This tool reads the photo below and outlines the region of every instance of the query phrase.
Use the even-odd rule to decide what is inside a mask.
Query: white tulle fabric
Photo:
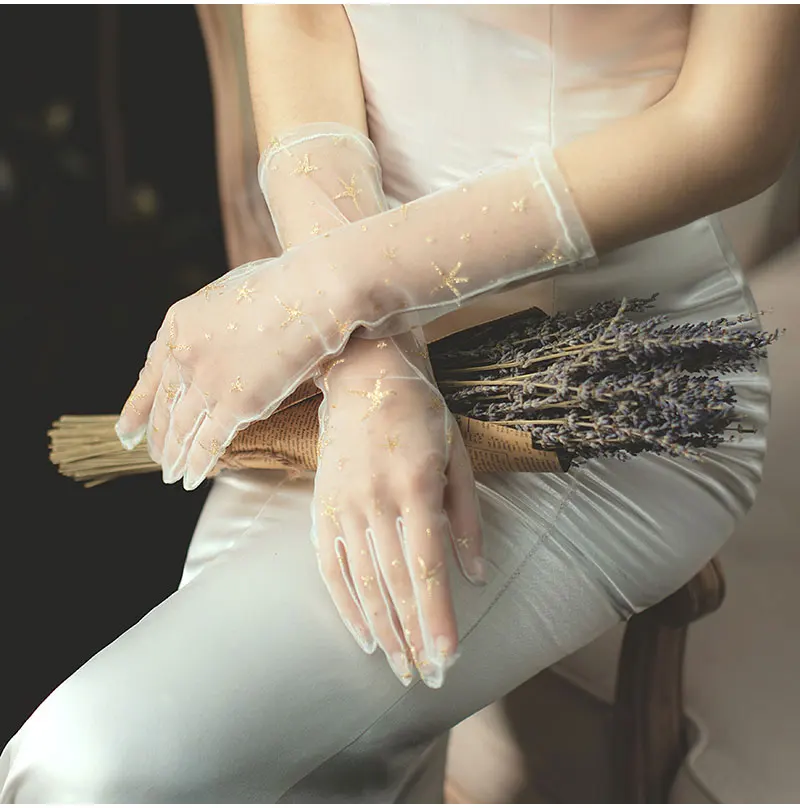
[[[364,650],[370,653],[376,640],[399,679],[409,685],[414,665],[428,686],[440,688],[446,671],[457,658],[458,632],[447,575],[448,556],[452,549],[466,578],[474,583],[483,579],[480,516],[470,461],[456,423],[433,381],[424,345],[413,332],[390,339],[353,341],[316,382],[325,395],[320,410],[319,455],[312,508],[312,531],[322,575],[343,620]]]
[[[162,465],[166,482],[183,479],[185,489],[195,488],[208,474],[237,431],[256,420],[269,416],[284,398],[321,366],[319,362],[340,352],[355,329],[372,338],[407,332],[459,307],[467,300],[522,280],[584,265],[595,257],[591,242],[549,147],[541,145],[524,158],[482,172],[474,178],[388,211],[383,211],[323,233],[309,241],[286,251],[280,258],[246,264],[171,307],[150,350],[148,360],[116,426],[122,443],[132,447],[147,434],[152,457]],[[285,174],[281,182],[317,183],[321,194],[344,206],[344,199],[359,211],[366,197],[363,172],[342,176],[326,170],[323,155],[336,148],[362,148],[363,140],[346,134],[332,138],[330,124],[317,124],[317,134],[305,132],[301,158],[278,139],[264,157],[264,171]],[[379,166],[375,160],[367,173],[369,181],[380,182]]]
[[[473,582],[482,578],[480,515],[472,470],[460,433],[435,383],[422,331],[418,329],[382,340],[352,340],[315,380],[324,397],[319,412],[318,460],[311,506],[312,536],[322,577],[345,625],[366,654],[380,647],[401,683],[410,685],[415,666],[428,686],[439,687],[457,657],[458,633],[447,575],[447,554],[451,545],[463,573]],[[283,246],[290,247],[387,208],[372,144],[355,130],[337,126],[324,137],[311,126],[313,156],[307,152],[309,126],[281,137],[280,148],[271,148],[260,162],[259,181]],[[294,179],[297,166],[313,165],[317,167],[302,183]],[[345,184],[362,190],[356,197],[342,193]]]

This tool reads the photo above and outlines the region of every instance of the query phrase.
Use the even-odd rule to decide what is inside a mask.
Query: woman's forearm
[[[248,72],[255,123],[260,149],[265,149],[274,136],[310,122],[327,121],[345,124],[367,134],[366,114],[356,46],[346,13],[342,5],[265,5],[242,5]]]
[[[800,129],[800,7],[772,5],[714,6],[694,6],[686,56],[676,85],[661,103],[571,142],[556,151],[556,157],[570,185],[598,254],[670,230],[748,199],[775,182],[797,146]]]

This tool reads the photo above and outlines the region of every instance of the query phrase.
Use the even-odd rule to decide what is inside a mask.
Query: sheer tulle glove
[[[362,340],[350,341],[331,366],[330,378],[318,383],[324,394],[320,412],[320,459],[311,506],[312,533],[323,578],[343,621],[364,651],[372,654],[379,644],[401,683],[410,684],[412,665],[420,665],[425,682],[438,687],[457,654],[458,633],[443,561],[451,541],[464,574],[472,582],[482,574],[480,520],[471,466],[460,434],[436,386],[420,330],[366,345]],[[315,127],[302,127],[281,138],[281,151],[271,150],[260,166],[260,182],[282,245],[296,245],[348,223],[387,209],[382,189],[375,182],[358,183],[363,191],[355,201],[341,195],[343,181],[330,183],[331,176],[364,177],[374,171],[377,159],[370,142],[354,129],[333,125],[324,139]],[[319,168],[300,183],[279,166],[305,158],[308,134],[312,134],[310,161]],[[421,587],[412,580],[422,573],[420,558],[434,571],[435,593],[420,599]],[[412,529],[427,516],[432,528],[430,535]],[[423,486],[423,499],[410,492],[409,480]],[[446,469],[444,474],[427,465],[427,457]],[[387,512],[372,508],[383,498]],[[395,421],[386,420],[400,409],[402,417]],[[393,399],[389,408],[380,409],[387,396]],[[382,396],[381,385],[396,387]],[[402,467],[387,468],[397,460]],[[343,526],[357,530],[352,536]]]
[[[480,516],[471,464],[455,421],[434,382],[421,333],[378,340],[356,340],[315,379],[324,395],[320,410],[319,454],[312,511],[312,532],[322,576],[346,626],[368,654],[379,644],[399,680],[409,685],[414,664],[429,687],[441,687],[446,671],[457,658],[458,634],[448,580],[447,565],[451,546],[463,574],[474,584],[483,580]]]
[[[184,486],[194,488],[207,474],[237,430],[269,414],[325,357],[337,355],[357,326],[369,337],[402,333],[445,314],[469,300],[521,280],[540,277],[584,265],[595,257],[592,245],[550,149],[542,145],[527,156],[410,203],[343,226],[288,251],[279,259],[245,265],[171,308],[151,350],[149,360],[117,426],[121,440],[130,446],[142,438],[149,420],[156,431],[173,423],[180,456],[171,466],[177,470],[185,462]],[[347,176],[330,173],[314,156],[313,145],[319,141],[339,149],[353,137],[343,134],[334,146],[327,124],[319,124],[317,138],[310,129],[302,158],[277,142],[265,159],[279,161],[265,170],[286,171],[286,180],[325,182],[338,187],[332,200],[361,208],[367,182],[380,182],[378,163],[369,172]]]
[[[237,268],[170,308],[117,425],[117,435],[129,449],[147,435],[149,454],[162,465],[164,482],[173,483],[183,477],[185,489],[195,488],[209,473],[236,432],[254,421],[267,417],[298,383],[310,375],[319,359],[339,353],[355,325],[347,313],[368,308],[357,303],[358,291],[330,266],[296,260],[285,253],[281,258],[256,261]],[[290,145],[276,143],[263,155],[259,165],[259,180],[280,240],[285,248],[328,235],[331,229],[386,209],[377,154],[370,140],[350,127],[329,123],[324,132],[317,126],[295,130]]]

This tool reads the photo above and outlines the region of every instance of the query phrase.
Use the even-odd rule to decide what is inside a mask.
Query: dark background
[[[49,692],[99,649],[119,635],[177,587],[188,542],[207,489],[187,493],[179,486],[164,486],[157,474],[119,480],[90,490],[60,475],[48,460],[47,429],[63,413],[118,413],[168,306],[226,271],[216,186],[211,96],[204,50],[193,6],[6,6],[0,9],[0,257],[3,289],[0,299],[3,465],[0,636],[0,748]]]

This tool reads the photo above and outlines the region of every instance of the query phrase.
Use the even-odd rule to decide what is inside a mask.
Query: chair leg
[[[613,778],[614,800],[623,803],[665,803],[674,778],[687,750],[686,732],[682,706],[683,664],[688,625],[673,627],[665,626],[654,613],[646,611],[631,618],[625,632],[620,658],[613,719]]]

